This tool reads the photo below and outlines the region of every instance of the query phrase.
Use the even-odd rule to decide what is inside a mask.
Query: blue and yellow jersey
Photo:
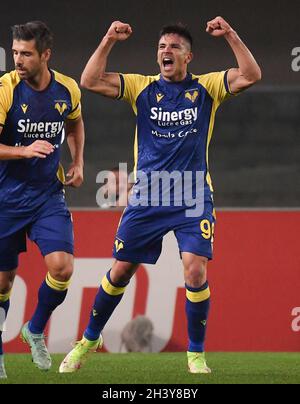
[[[204,191],[206,197],[210,197],[213,191],[208,162],[208,149],[212,137],[215,118],[215,114],[220,104],[230,96],[230,91],[227,80],[227,72],[217,72],[198,76],[189,73],[184,81],[175,83],[165,81],[161,75],[153,76],[145,76],[134,74],[120,74],[121,86],[119,98],[128,101],[131,105],[137,117],[137,122],[135,138],[135,170],[143,172],[150,176],[151,172],[189,172],[195,173],[201,170],[204,174]],[[197,181],[195,176],[192,181]]]
[[[18,160],[0,161],[0,214],[19,213],[31,212],[49,198],[53,194],[62,190],[63,186],[63,171],[60,166],[60,148],[64,134],[64,124],[66,119],[75,120],[81,116],[80,97],[80,90],[74,80],[57,72],[51,70],[51,81],[46,89],[42,91],[36,91],[20,79],[16,71],[9,72],[0,78],[0,124],[3,128],[0,138],[0,143],[9,146],[28,146],[37,140],[45,140],[55,145],[55,150],[51,155],[44,159],[35,158]]]

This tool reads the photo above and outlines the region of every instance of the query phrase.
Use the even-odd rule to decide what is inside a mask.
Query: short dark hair
[[[24,24],[18,25],[14,25],[12,28],[13,40],[20,40],[29,41],[34,39],[36,43],[36,48],[40,55],[47,49],[52,49],[53,45],[53,34],[45,23],[41,21],[31,21],[33,22],[28,22]]]
[[[171,34],[177,34],[182,37],[188,41],[192,50],[193,44],[193,39],[191,34],[186,25],[185,25],[181,23],[177,23],[175,24],[167,25],[163,27],[161,31],[160,30],[159,39],[161,39],[164,35]]]

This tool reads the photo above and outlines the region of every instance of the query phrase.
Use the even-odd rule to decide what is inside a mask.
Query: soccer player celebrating
[[[30,345],[34,364],[41,370],[48,370],[51,366],[51,359],[45,344],[43,331],[51,314],[65,299],[73,269],[73,229],[71,216],[65,202],[63,185],[78,187],[83,183],[83,162],[84,128],[81,116],[80,91],[74,80],[48,68],[53,39],[52,34],[43,22],[36,21],[12,27],[13,43],[12,50],[16,69],[0,78],[0,310],[6,317],[9,308],[11,291],[18,266],[18,255],[26,250],[26,235],[37,244],[44,258],[48,273],[39,290],[37,307],[30,321],[23,326],[22,331],[23,340]],[[63,170],[59,163],[61,146],[65,131],[72,158],[72,164],[65,180]],[[6,378],[4,363],[1,331],[0,334],[0,378]]]
[[[211,372],[206,363],[204,352],[204,344],[210,301],[210,291],[207,279],[207,264],[212,258],[212,247],[215,217],[212,194],[213,190],[208,168],[208,148],[212,135],[216,110],[225,99],[248,88],[261,79],[261,70],[250,52],[230,25],[220,16],[207,23],[207,32],[214,37],[223,37],[228,42],[236,56],[238,67],[224,71],[201,75],[194,75],[188,72],[188,66],[192,59],[192,36],[182,24],[162,28],[158,45],[157,60],[161,73],[156,76],[145,76],[134,74],[106,73],[107,59],[115,43],[129,39],[133,31],[130,25],[118,21],[113,23],[97,49],[89,61],[82,75],[82,86],[90,90],[111,98],[126,100],[130,103],[137,117],[135,148],[135,167],[137,173],[144,173],[144,177],[140,175],[132,194],[140,194],[140,204],[132,204],[126,209],[117,232],[114,248],[115,263],[103,280],[96,298],[88,326],[85,331],[83,338],[67,356],[60,366],[60,372],[73,372],[80,368],[83,358],[103,343],[101,332],[123,295],[126,287],[141,262],[155,264],[161,251],[163,237],[170,231],[175,232],[183,263],[186,288],[186,311],[188,326],[188,368],[191,373],[206,374]],[[197,186],[196,173],[203,172],[202,191],[203,209],[188,215],[187,203],[178,204],[178,195],[170,199],[171,207],[150,198],[146,206],[147,194],[143,189],[145,176],[150,180],[152,191],[158,185],[152,183],[158,173],[192,173],[190,184],[194,195]]]

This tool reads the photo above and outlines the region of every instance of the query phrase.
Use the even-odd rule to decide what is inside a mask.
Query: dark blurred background
[[[114,48],[109,61],[109,70],[114,71],[148,74],[157,74],[156,55],[158,32],[165,23],[180,21],[188,25],[195,39],[195,58],[189,70],[196,74],[221,70],[237,66],[230,49],[224,39],[214,39],[205,33],[206,22],[218,15],[223,16],[239,34],[256,57],[263,71],[263,80],[254,88],[222,105],[217,114],[214,136],[210,149],[210,169],[214,182],[216,205],[222,207],[300,207],[300,72],[292,70],[292,50],[300,46],[299,24],[300,2],[295,0],[287,2],[278,0],[245,2],[230,0],[180,0],[140,1],[136,0],[118,1],[56,1],[47,2],[29,1],[1,2],[0,46],[7,51],[7,70],[14,69],[10,53],[11,43],[10,25],[37,19],[45,21],[55,33],[55,45],[51,67],[78,80],[87,61],[113,20],[120,20],[131,23],[135,33],[127,42],[119,44]],[[114,167],[120,162],[127,162],[132,170],[135,120],[129,105],[83,91],[82,103],[86,129],[85,170],[85,184],[79,191],[68,191],[69,206],[97,208],[96,193],[100,186],[96,181],[97,172]],[[69,157],[65,146],[63,161],[66,169]],[[300,62],[293,62],[300,70]]]

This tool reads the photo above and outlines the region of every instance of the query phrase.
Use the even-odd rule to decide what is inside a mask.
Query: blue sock
[[[110,270],[104,278],[103,277],[102,283],[98,291],[94,304],[93,309],[90,315],[90,320],[87,328],[84,333],[85,338],[91,341],[96,341],[99,337],[101,332],[117,306],[120,302],[124,294],[125,289],[129,282],[125,284],[113,284],[110,278]]]
[[[188,331],[189,341],[188,352],[204,352],[204,345],[206,332],[206,328],[210,304],[210,290],[207,282],[200,288],[196,289],[190,287],[186,285],[187,294],[186,307],[186,312],[188,324]]]
[[[32,333],[37,334],[41,334],[44,330],[49,319],[52,313],[58,306],[62,304],[66,297],[67,293],[67,289],[69,285],[70,281],[64,282],[60,282],[51,277],[48,272],[46,279],[42,284],[39,290],[38,299],[38,304],[36,308],[35,312],[29,324],[29,329]]]
[[[6,319],[10,304],[10,301],[8,297],[8,300],[2,302],[0,298],[0,310],[1,308],[3,309],[5,313],[4,317],[3,319],[1,314],[0,313],[1,327],[2,329],[2,325],[3,327],[2,321],[4,322],[5,318]],[[2,335],[2,331],[0,331],[0,355],[3,355]],[[4,295],[0,295],[1,297]]]

